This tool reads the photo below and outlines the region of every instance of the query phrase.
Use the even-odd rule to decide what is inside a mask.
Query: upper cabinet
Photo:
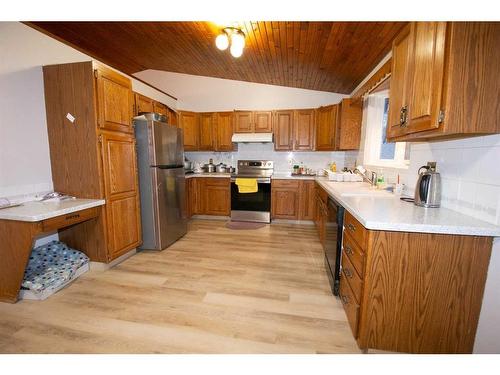
[[[268,133],[273,131],[272,122],[272,111],[234,111],[234,133],[256,133],[263,132]]]
[[[101,65],[93,71],[96,78],[97,110],[97,118],[99,127],[103,129],[127,132],[132,132],[133,102],[133,95],[131,89],[131,81],[127,78]]]
[[[275,111],[274,116],[274,143],[276,151],[310,151],[314,150],[315,118],[315,109],[301,109],[299,110],[289,110]]]
[[[215,151],[232,151],[235,145],[232,143],[233,127],[233,112],[217,112],[214,117],[215,121]]]
[[[347,98],[342,100],[337,109],[336,130],[337,135],[336,140],[335,150],[355,150],[359,149],[361,139],[362,107],[362,102]]]
[[[233,133],[233,112],[210,112],[200,113],[181,111],[179,113],[179,127],[183,129],[184,139],[184,147],[185,151],[233,151],[232,137]]]
[[[392,140],[409,140],[500,133],[500,113],[497,109],[497,102],[500,95],[500,83],[498,77],[498,67],[500,63],[500,23],[490,22],[412,22],[394,39],[392,54],[392,68],[387,137]]]
[[[331,105],[318,108],[316,112],[316,151],[335,151],[335,138],[337,119],[338,105]]]
[[[196,112],[180,111],[179,114],[179,127],[183,130],[184,148],[185,151],[197,151],[199,146],[199,116]]]
[[[154,100],[153,107],[153,111],[156,113],[158,113],[166,116],[168,120],[168,110],[167,106],[159,102],[155,101]]]
[[[134,114],[137,115],[142,112],[154,112],[154,100],[143,95],[136,93],[135,94],[135,109]]]

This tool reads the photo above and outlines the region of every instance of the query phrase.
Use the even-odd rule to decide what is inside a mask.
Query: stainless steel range
[[[274,165],[273,161],[263,160],[239,160],[236,173],[231,175],[231,220],[236,221],[246,221],[270,223],[271,215],[271,178],[274,169]],[[240,193],[236,182],[236,178],[256,178],[258,186],[258,191],[254,193]]]

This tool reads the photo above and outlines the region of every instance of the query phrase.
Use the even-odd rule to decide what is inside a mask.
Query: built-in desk
[[[105,204],[105,200],[81,199],[74,199],[58,202],[27,202],[19,206],[4,209],[0,209],[0,302],[16,303],[25,269],[32,249],[34,238],[42,233],[50,232],[96,218],[100,211],[98,207]]]

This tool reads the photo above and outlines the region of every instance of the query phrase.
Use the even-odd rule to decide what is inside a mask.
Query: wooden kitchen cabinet
[[[277,151],[285,151],[293,149],[293,141],[294,137],[293,132],[294,112],[291,110],[282,110],[274,112],[274,149]]]
[[[153,106],[154,100],[138,93],[134,93],[135,101],[135,108],[134,115],[138,116],[137,115],[142,112],[154,112]]]
[[[299,216],[299,185],[300,181],[296,180],[286,179],[283,180],[273,179],[271,185],[271,217],[274,219],[284,219],[297,220]]]
[[[272,120],[272,111],[234,111],[234,133],[255,133],[264,132],[268,133],[273,131]]]
[[[215,130],[216,131],[214,124],[214,113],[210,112],[206,113],[198,113],[199,119],[199,140],[198,151],[212,151],[215,149],[214,146]]]
[[[216,129],[215,134],[215,151],[234,151],[234,144],[232,143],[233,127],[233,112],[217,112],[215,115],[215,125]]]
[[[318,151],[334,151],[335,147],[337,120],[338,105],[331,105],[318,108],[316,112],[316,145],[315,149]]]
[[[197,151],[199,147],[200,137],[199,114],[194,112],[183,111],[179,111],[179,127],[183,130],[184,148],[185,151]]]
[[[131,127],[133,97],[130,80],[96,62],[84,62],[80,63],[43,66],[46,109],[51,161],[52,177],[55,190],[82,198],[105,199],[107,204],[100,208],[101,212],[98,218],[68,228],[59,232],[59,238],[70,246],[84,251],[92,261],[109,262],[137,247],[141,241],[138,182],[135,149],[135,140]],[[76,119],[71,123],[65,116],[70,112]]]
[[[131,83],[129,79],[112,70],[101,65],[93,70],[95,78],[95,95],[97,103],[97,122],[99,127],[103,129],[133,133],[132,125],[132,121],[134,105],[134,101],[131,87]]]
[[[229,216],[230,212],[231,190],[229,178],[209,178],[203,178],[203,194],[204,214],[208,215],[225,216]]]
[[[168,108],[167,106],[159,102],[155,101],[153,101],[153,112],[166,116],[168,122],[169,117],[169,113]]]
[[[362,119],[362,101],[354,101],[348,98],[341,101],[337,108],[337,118],[335,122],[337,124],[336,131],[337,137],[336,139],[335,150],[356,150],[360,148]]]
[[[168,109],[168,123],[173,126],[178,126],[178,113],[173,110],[169,108]]]
[[[328,195],[324,189],[316,182],[314,184],[314,197],[315,205],[314,210],[315,214],[313,219],[317,229],[320,242],[324,249],[326,241],[326,227],[328,220]]]
[[[413,353],[472,353],[493,239],[486,237],[368,230],[346,210],[345,214],[340,297],[351,328],[360,348]]]
[[[314,220],[315,213],[314,180],[284,179],[273,179],[271,187],[271,218],[276,219],[301,220]]]
[[[500,24],[493,22],[412,22],[400,32],[393,43],[392,71],[390,87],[390,99],[387,138],[394,141],[420,140],[500,133],[500,112],[496,110],[497,99],[500,95],[500,83],[498,79],[498,67],[500,63]]]
[[[315,122],[315,113],[314,109],[301,109],[299,110],[289,110],[275,111],[274,116],[274,141],[276,151],[310,151],[314,150]]]

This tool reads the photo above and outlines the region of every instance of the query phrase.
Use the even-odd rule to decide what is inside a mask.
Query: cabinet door
[[[272,111],[257,111],[253,113],[254,128],[254,132],[258,133],[261,132],[268,133],[273,131],[272,122]]]
[[[169,108],[168,109],[168,120],[169,124],[174,126],[178,126],[178,117],[177,113]]]
[[[204,182],[205,178],[193,177],[191,179],[190,202],[191,211],[192,215],[199,215],[204,214],[204,210],[202,197],[202,193],[204,189]]]
[[[299,220],[314,220],[315,218],[316,207],[315,198],[315,181],[301,181],[300,187],[299,200]]]
[[[317,109],[316,114],[317,114],[316,125],[316,151],[333,151],[335,148],[335,132],[337,115],[337,111],[338,105],[333,105],[331,106],[321,107]]]
[[[402,135],[405,131],[404,127],[406,126],[405,117],[408,110],[408,106],[407,99],[409,87],[408,79],[411,54],[411,27],[409,24],[401,31],[393,42],[392,51],[392,67],[390,85],[389,104],[389,108],[387,128],[387,138],[392,138]]]
[[[168,111],[167,106],[159,102],[155,101],[153,103],[153,112],[161,114],[166,116],[168,120]]]
[[[100,66],[95,70],[96,82],[97,108],[98,120],[99,128],[125,132],[132,132],[132,122],[134,101],[131,87],[131,83],[129,79],[109,69]]]
[[[185,183],[185,216],[187,219],[191,218],[193,209],[191,202],[192,202],[192,190],[193,182],[196,178],[186,178]]]
[[[412,25],[412,55],[409,84],[410,84],[408,107],[408,124],[405,134],[438,128],[440,124],[439,117],[443,87],[444,65],[446,22],[414,22]]]
[[[153,112],[153,101],[152,99],[137,93],[135,93],[135,115],[137,115],[142,112]]]
[[[361,138],[362,108],[362,101],[353,102],[352,99],[343,99],[340,106],[337,120],[338,127],[337,128],[338,140],[336,146],[336,150],[355,150],[359,149]]]
[[[207,215],[211,215],[226,216],[230,215],[230,203],[231,199],[230,182],[230,178],[212,178],[205,178],[204,185],[204,191],[203,189],[205,208],[204,213]]]
[[[233,149],[232,137],[233,133],[233,112],[218,112],[215,117],[216,137],[215,147],[216,151],[232,151]]]
[[[294,122],[294,140],[293,149],[299,151],[314,151],[315,120],[314,111],[313,109],[302,109],[295,111]]]
[[[106,214],[106,220],[108,259],[114,259],[139,245],[141,236],[136,160],[135,147],[135,141],[132,135],[113,133],[104,133],[100,135],[102,151],[101,151],[106,203],[104,207]]]
[[[250,133],[254,132],[253,117],[253,112],[249,111],[235,111],[234,114],[235,123],[234,132],[237,133]]]
[[[197,113],[192,112],[181,111],[179,114],[179,127],[183,130],[184,148],[185,151],[197,151],[199,146],[199,119]]]
[[[297,189],[288,188],[284,187],[283,188],[272,188],[271,205],[271,211],[272,218],[281,219],[286,219],[297,220],[299,212],[299,193]]]
[[[199,145],[198,150],[214,150],[214,135],[215,131],[214,126],[213,113],[199,113],[199,135],[200,133],[199,141]]]
[[[276,111],[274,115],[275,116],[274,123],[274,147],[276,151],[284,151],[293,149],[293,121],[294,115],[293,111]]]

